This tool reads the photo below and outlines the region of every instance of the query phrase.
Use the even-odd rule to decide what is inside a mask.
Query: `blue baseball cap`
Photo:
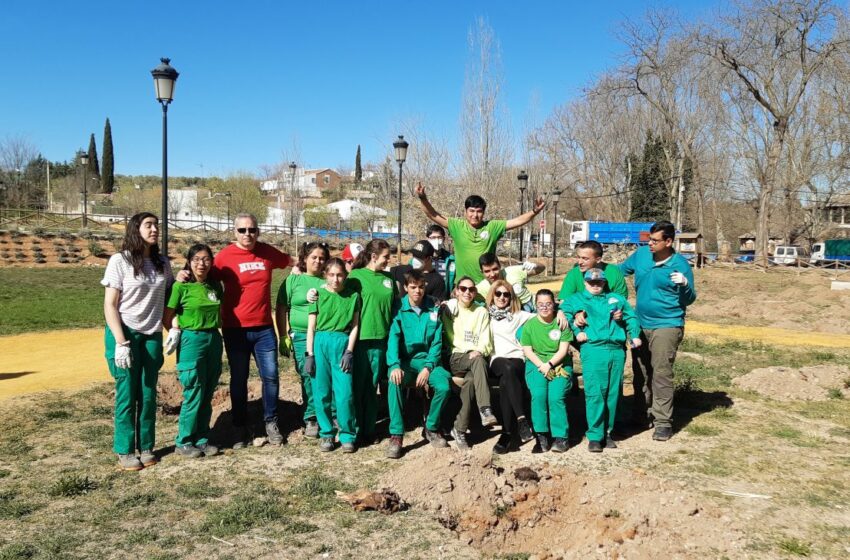
[[[588,270],[584,274],[584,281],[607,281],[602,270],[598,268],[593,268]]]

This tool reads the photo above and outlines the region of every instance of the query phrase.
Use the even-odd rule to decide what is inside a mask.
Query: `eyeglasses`
[[[470,292],[471,293],[475,293],[477,292],[477,288],[473,286],[463,286],[459,285],[458,287],[457,285],[457,290],[462,293]]]
[[[511,297],[511,293],[506,291],[495,291],[494,293],[495,297],[502,297],[509,298]]]
[[[537,307],[541,309],[551,308],[554,306],[554,302],[542,302],[544,303],[539,303],[538,302]]]
[[[191,259],[191,263],[195,264],[199,264],[203,263],[206,264],[210,264],[212,261],[212,259],[208,257],[195,257]]]
[[[257,227],[249,227],[247,228],[243,227],[241,228],[236,228],[236,231],[241,234],[257,234],[259,230]]]
[[[434,237],[428,237],[428,239],[435,240],[444,240],[444,237],[440,236],[436,236]]]
[[[663,242],[667,240],[663,238],[662,239],[658,239],[652,238],[650,237],[648,241],[649,244],[658,244]]]

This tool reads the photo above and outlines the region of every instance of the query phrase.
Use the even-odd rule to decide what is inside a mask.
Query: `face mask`
[[[422,269],[424,265],[424,263],[420,260],[414,257],[411,260],[411,265],[413,269]]]
[[[435,251],[439,251],[442,248],[444,240],[442,239],[428,239],[429,242],[435,250]]]

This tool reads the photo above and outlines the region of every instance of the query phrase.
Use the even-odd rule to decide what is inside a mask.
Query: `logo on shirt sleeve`
[[[482,239],[486,239],[485,240],[489,238],[489,231],[486,230],[481,232],[479,237]]]
[[[217,294],[213,291],[208,291],[207,294],[208,299],[213,302],[217,302],[218,300]]]
[[[438,311],[431,311],[429,315],[430,319],[432,322],[436,322],[438,320],[439,316],[439,315]]]

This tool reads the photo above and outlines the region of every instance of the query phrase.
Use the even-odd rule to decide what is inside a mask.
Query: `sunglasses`
[[[461,285],[457,286],[457,290],[462,293],[470,292],[471,293],[475,293],[477,292],[477,288],[473,286],[459,286]]]
[[[236,228],[236,231],[241,234],[257,234],[259,230],[257,227],[249,227],[247,228],[243,227],[241,228]]]
[[[495,291],[494,293],[495,297],[502,297],[509,298],[511,297],[511,293],[506,291]]]

